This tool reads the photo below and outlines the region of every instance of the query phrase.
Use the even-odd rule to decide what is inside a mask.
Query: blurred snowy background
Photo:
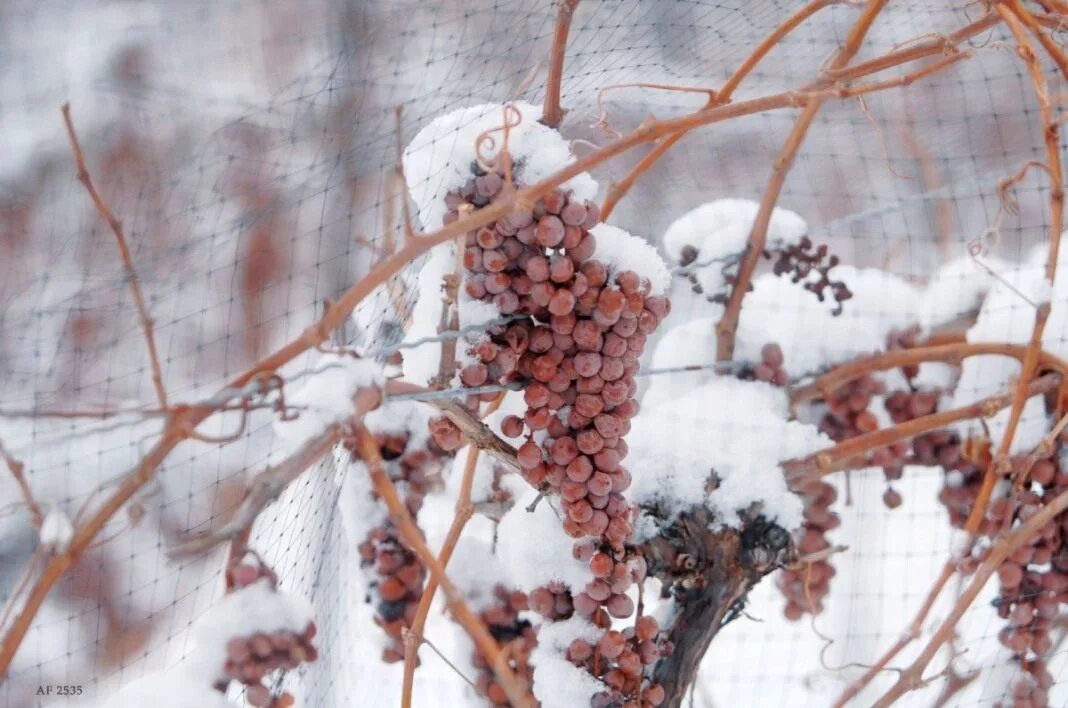
[[[398,105],[406,137],[444,111],[487,101],[540,100],[555,11],[549,1],[361,0],[178,2],[7,0],[0,10],[0,441],[25,464],[37,497],[72,511],[130,467],[160,427],[160,419],[136,414],[103,420],[28,417],[26,411],[134,405],[154,400],[136,317],[109,235],[76,180],[58,108],[68,100],[98,186],[125,223],[156,325],[164,373],[174,399],[195,399],[302,329],[329,299],[365,272],[399,231],[395,166]],[[997,214],[996,182],[1039,154],[1041,139],[1033,93],[1000,29],[974,40],[977,56],[906,90],[869,96],[864,113],[856,102],[830,103],[821,114],[786,184],[780,204],[803,216],[815,241],[829,243],[847,264],[882,267],[918,285],[984,233]],[[44,607],[0,690],[0,705],[34,706],[39,684],[81,684],[88,702],[185,655],[190,625],[222,592],[220,560],[169,561],[164,552],[174,538],[204,530],[233,506],[243,481],[271,455],[270,413],[261,412],[237,444],[183,444],[167,462],[153,487]],[[772,581],[753,594],[747,616],[736,621],[712,644],[693,705],[826,705],[858,672],[843,665],[871,660],[903,631],[950,548],[952,537],[937,498],[941,477],[930,470],[904,476],[902,509],[884,509],[880,475],[852,474],[852,500],[833,539],[845,545],[826,612],[811,625],[785,623]],[[564,136],[599,143],[597,93],[605,85],[642,81],[715,87],[797,3],[773,0],[584,0],[575,17],[563,84]],[[257,526],[252,542],[277,569],[287,590],[309,597],[318,615],[323,657],[290,681],[308,706],[393,705],[399,667],[382,667],[337,507],[338,483],[326,465],[294,486]],[[621,203],[612,221],[658,244],[666,227],[685,210],[721,196],[758,199],[793,115],[781,110],[691,132]],[[806,83],[840,42],[857,10],[836,5],[799,29],[740,87],[739,99]],[[995,612],[980,600],[962,624],[960,665],[985,671],[953,704],[993,706],[1007,684],[990,670],[1001,665]],[[892,3],[876,24],[862,57],[967,22],[968,11],[918,1]],[[12,593],[37,541],[9,477],[0,478],[0,601]],[[1021,213],[1006,222],[992,252],[1010,263],[1045,238],[1042,180],[1034,173],[1017,190]],[[691,109],[698,100],[681,95],[622,89],[608,96],[609,116],[617,129]],[[411,297],[401,287],[396,302],[370,302],[345,337],[357,341],[391,342]],[[452,706],[472,698],[435,656],[423,654],[415,705]],[[641,157],[639,151],[593,171],[603,187]],[[1054,703],[1066,701],[1065,650],[1057,649]],[[710,315],[681,287],[677,317]],[[930,706],[941,688],[938,681],[905,701]],[[540,61],[541,71],[527,88],[523,80]],[[892,312],[860,313],[879,323]],[[430,508],[452,513],[445,497]]]

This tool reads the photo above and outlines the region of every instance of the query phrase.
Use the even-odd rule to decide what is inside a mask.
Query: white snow
[[[536,697],[544,708],[572,708],[589,705],[593,695],[605,689],[604,685],[592,677],[588,672],[575,666],[565,658],[566,649],[574,639],[582,639],[592,644],[596,642],[603,632],[586,620],[576,615],[568,620],[543,623],[538,630],[538,644],[531,655],[531,663],[534,668],[534,680],[533,689]]]
[[[503,132],[499,130],[505,123],[505,106],[498,104],[482,104],[456,110],[438,117],[418,132],[405,151],[403,161],[410,194],[417,207],[419,219],[426,230],[438,229],[447,210],[444,201],[445,194],[462,186],[471,178],[470,167],[477,157],[476,143],[480,135],[492,129],[493,144],[483,143],[483,154],[494,158],[503,143]],[[516,180],[524,185],[532,184],[556,172],[574,160],[569,144],[558,132],[537,122],[542,108],[526,102],[518,101],[510,104],[521,114],[521,121],[509,130],[508,149],[516,166]],[[586,173],[582,173],[564,182],[562,188],[570,191],[579,199],[593,199],[597,193],[597,183]]]
[[[835,278],[846,282],[854,297],[844,302],[843,313],[833,316],[834,301],[820,302],[814,295],[786,278],[767,273],[754,278],[753,289],[744,300],[737,333],[734,360],[741,362],[760,361],[762,347],[768,343],[779,343],[785,358],[784,368],[794,377],[815,373],[835,363],[885,349],[887,332],[904,329],[915,322],[915,314],[922,297],[916,288],[900,278],[874,269],[860,269],[843,265],[834,269]],[[709,366],[714,363],[716,341],[715,326],[723,312],[722,306],[709,304],[704,310],[711,316],[687,319],[665,332],[656,343],[649,368],[656,369],[690,366]],[[710,369],[653,376],[642,403],[652,406],[669,401],[718,376]]]
[[[1035,248],[1028,261],[999,270],[983,303],[975,323],[967,333],[968,342],[1006,342],[1024,345],[1028,342],[1035,322],[1036,304],[1045,300],[1053,303],[1042,339],[1043,348],[1059,356],[1068,355],[1068,309],[1064,306],[1068,296],[1068,271],[1064,257],[1058,267],[1058,277],[1052,289],[1044,276],[1046,248]],[[986,355],[966,358],[963,363],[959,380],[949,405],[956,407],[1009,390],[1019,375],[1021,368],[1018,360],[1001,356]],[[1049,423],[1041,397],[1033,397],[1026,402],[1009,454],[1029,451],[1040,442],[1048,429]],[[1007,408],[985,421],[996,446],[1005,432],[1011,412]],[[986,435],[979,421],[965,421],[956,426],[963,435]]]
[[[42,522],[40,533],[40,539],[41,545],[47,547],[57,554],[61,554],[65,552],[69,545],[74,533],[73,525],[67,515],[54,502],[49,504],[49,510]]]
[[[337,498],[337,505],[341,515],[342,523],[348,543],[354,548],[365,541],[370,531],[384,523],[389,516],[385,504],[373,498],[373,487],[367,467],[363,462],[350,460],[351,456],[346,450],[338,449],[335,453],[335,459],[342,478],[340,491]]]
[[[764,514],[789,530],[801,523],[801,500],[787,490],[780,462],[814,452],[832,443],[813,426],[788,419],[788,400],[784,391],[765,383],[741,381],[732,377],[718,377],[662,406],[644,408],[635,419],[627,439],[631,451],[626,461],[634,479],[629,498],[640,504],[656,502],[666,505],[671,513],[679,513],[703,502],[716,512],[718,522],[733,526],[739,520],[736,513],[760,502]],[[719,487],[710,493],[705,488],[713,470],[719,480]]]
[[[596,240],[596,247],[593,257],[605,264],[613,275],[629,270],[634,271],[652,286],[651,292],[658,295],[663,294],[669,289],[671,280],[669,268],[653,246],[643,239],[633,235],[622,229],[608,224],[600,223],[591,230]]]
[[[356,412],[353,397],[360,388],[380,387],[384,381],[384,375],[380,365],[369,359],[360,359],[344,354],[322,354],[311,369],[298,380],[293,390],[286,388],[286,403],[297,409],[298,414],[293,420],[284,420],[280,417],[274,421],[274,429],[278,437],[289,442],[295,447],[316,435],[332,423],[351,417]]]
[[[223,678],[222,672],[227,656],[226,644],[231,638],[249,636],[259,632],[270,633],[281,631],[302,633],[314,618],[310,604],[302,598],[277,592],[265,578],[224,596],[197,619],[192,630],[193,648],[184,660],[168,671],[148,675],[124,688],[101,704],[101,708],[143,708],[145,700],[172,708],[231,705],[211,687],[218,678]]]
[[[1000,272],[1008,268],[1008,263],[992,257],[984,257],[981,262],[986,268],[970,256],[966,255],[955,259],[941,266],[927,281],[920,304],[919,321],[926,330],[978,310],[985,296],[996,281],[991,271]]]
[[[551,496],[541,499],[532,513],[525,510],[537,496],[537,492],[528,487],[524,494],[516,498],[515,504],[504,517],[498,527],[497,552],[517,588],[528,592],[551,581],[561,581],[573,588],[583,588],[591,577],[587,565],[573,558],[572,549],[575,541],[564,532],[558,510],[554,506],[559,501]]]
[[[759,207],[758,203],[749,199],[725,198],[705,203],[682,215],[669,226],[663,237],[664,247],[672,264],[678,264],[684,248],[689,245],[698,250],[695,264],[702,264],[695,272],[706,293],[712,294],[722,291],[724,286],[720,261],[739,255],[744,251]],[[784,208],[776,207],[772,212],[767,234],[767,248],[774,248],[796,244],[807,232],[807,225],[799,215]]]

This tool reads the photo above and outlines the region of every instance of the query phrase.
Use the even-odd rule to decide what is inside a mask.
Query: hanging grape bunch
[[[501,585],[496,585],[493,590],[494,599],[491,605],[480,613],[480,618],[510,660],[517,673],[527,681],[531,681],[533,668],[530,664],[530,654],[537,643],[535,631],[530,622],[519,618],[519,613],[528,609],[528,598],[523,592],[511,591]],[[508,705],[508,699],[485,658],[476,648],[473,652],[472,660],[479,673],[476,683],[479,693],[487,698],[493,705]]]
[[[997,637],[1012,654],[1021,671],[1013,687],[1011,706],[1015,708],[1044,708],[1049,705],[1049,691],[1054,681],[1047,664],[1054,647],[1054,624],[1060,616],[1062,603],[1068,602],[1068,551],[1064,543],[1068,514],[1062,513],[1050,521],[1025,544],[1012,553],[998,568],[999,596],[994,602],[999,616],[1008,622]],[[1068,489],[1068,473],[1062,472],[1057,462],[1059,455],[1034,460],[1025,455],[1014,458],[1006,473],[1013,478],[1029,473],[1031,483],[1013,498],[1002,496],[994,499],[988,508],[981,533],[982,537],[993,538],[1010,522],[1023,522],[1035,514],[1049,501]],[[969,570],[983,560],[990,551],[984,549],[970,560]]]
[[[392,523],[387,520],[384,524],[371,530],[366,539],[358,548],[362,564],[373,576],[374,588],[370,591],[377,595],[375,621],[391,639],[389,645],[383,649],[382,659],[389,663],[404,661],[403,635],[414,619],[425,581],[425,569],[414,554],[400,539]],[[405,433],[375,434],[392,480],[405,491],[404,501],[413,519],[417,517],[433,478],[440,470],[442,452],[432,440],[422,448],[409,448],[413,437]]]
[[[263,681],[272,671],[296,669],[302,663],[315,661],[319,653],[312,643],[316,633],[316,625],[311,621],[302,632],[285,631],[258,632],[249,636],[232,637],[226,643],[226,660],[222,677],[215,683],[215,689],[225,693],[230,680],[246,685],[245,696],[248,703],[256,708],[287,708],[294,705],[293,697],[286,692],[274,697]],[[254,554],[248,553],[244,559],[227,569],[227,584],[235,593],[256,583],[265,582],[274,590],[277,586],[277,575]]]
[[[669,300],[651,293],[650,283],[633,270],[618,268],[595,257],[598,247],[591,229],[597,225],[599,213],[595,203],[571,199],[567,192],[558,189],[538,199],[531,208],[515,211],[494,223],[468,233],[465,241],[463,297],[493,304],[501,314],[523,317],[509,324],[490,327],[484,340],[470,345],[470,361],[458,374],[465,387],[516,381],[524,383],[525,415],[505,417],[501,425],[505,436],[524,439],[518,447],[518,461],[525,479],[540,490],[561,497],[564,530],[575,539],[593,537],[577,550],[589,564],[592,577],[583,589],[544,588],[531,595],[531,607],[550,617],[564,617],[570,608],[606,630],[605,637],[612,637],[611,618],[628,618],[635,610],[627,591],[644,577],[644,562],[626,547],[636,511],[623,495],[632,481],[622,463],[628,452],[624,438],[638,409],[636,375],[646,339],[669,312]],[[609,686],[600,700],[625,700],[642,693],[647,704],[659,694],[643,678],[643,662],[630,660],[639,654],[608,638],[611,645],[590,668]],[[456,220],[461,211],[483,207],[507,189],[503,174],[473,166],[474,176],[458,191],[447,194],[445,224]],[[454,426],[440,418],[430,428],[440,446],[454,449],[462,440]]]

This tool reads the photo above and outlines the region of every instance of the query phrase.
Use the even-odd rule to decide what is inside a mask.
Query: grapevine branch
[[[779,155],[774,162],[772,174],[760,203],[748,241],[748,246],[739,265],[736,281],[732,289],[724,313],[716,327],[717,339],[717,361],[729,360],[733,354],[735,333],[737,328],[742,302],[763,251],[772,212],[778,200],[790,169],[811,126],[824,103],[823,98],[814,98],[806,103]],[[869,0],[862,15],[855,24],[842,48],[838,52],[829,67],[833,70],[845,67],[859,49],[869,29],[885,5],[887,0]]]
[[[2,458],[20,490],[24,503],[29,511],[33,525],[39,528],[44,520],[41,510],[34,497],[25,476],[23,463],[10,454],[0,440],[0,458]]]
[[[372,434],[361,426],[356,429],[356,442],[362,458],[367,464],[374,489],[387,505],[390,517],[401,538],[418,557],[445,593],[450,611],[471,637],[493,671],[512,705],[526,707],[533,705],[527,688],[522,680],[512,670],[506,657],[482,621],[467,606],[460,591],[447,576],[443,563],[431,552],[405,505],[399,496],[387,471],[378,446]]]
[[[922,673],[944,643],[951,639],[955,626],[975,600],[987,582],[1009,555],[1029,541],[1049,522],[1068,507],[1068,492],[1063,492],[1045,505],[1012,533],[1004,537],[991,548],[988,556],[980,565],[973,578],[950,612],[919,655],[906,669],[901,672],[897,681],[874,705],[878,708],[889,706],[906,693],[922,684]]]
[[[735,89],[762,59],[790,33],[807,19],[827,6],[842,3],[846,0],[813,0],[795,12],[760,42],[722,86],[718,93],[710,91],[708,106],[728,104]],[[607,220],[617,204],[629,191],[640,176],[647,171],[687,133],[683,130],[663,138],[623,179],[611,184],[601,208],[602,219]]]
[[[82,183],[100,216],[106,221],[114,235],[139,318],[148,353],[152,379],[159,404],[162,408],[167,408],[167,398],[155,342],[154,326],[142,292],[140,280],[136,272],[121,220],[118,219],[96,189],[86,165],[81,147],[71,119],[69,103],[65,103],[61,110],[76,164],[78,180]]]
[[[112,518],[131,498],[152,481],[156,469],[180,443],[190,438],[190,432],[217,412],[218,408],[232,397],[232,392],[271,375],[298,356],[327,342],[332,332],[344,323],[353,310],[368,296],[416,258],[436,246],[501,218],[522,205],[527,205],[573,177],[640,145],[680,131],[686,131],[743,116],[801,105],[812,98],[848,98],[858,87],[846,89],[832,87],[786,91],[721,106],[707,107],[677,118],[647,121],[629,133],[583,156],[531,186],[511,192],[443,227],[406,242],[404,246],[378,263],[328,307],[322,317],[289,342],[257,361],[231,381],[206,403],[174,407],[158,440],[116,486],[108,497],[77,526],[66,552],[51,556],[27,594],[24,604],[4,632],[0,648],[0,676],[5,674],[17,650],[49,592],[89,547]]]
[[[557,14],[550,59],[543,111],[541,122],[549,127],[554,128],[558,127],[563,118],[566,111],[561,107],[561,89],[567,41],[573,16],[580,0],[557,0]]]
[[[989,417],[1012,404],[1016,397],[1016,389],[1012,392],[995,395],[964,406],[923,416],[886,428],[859,435],[800,459],[787,461],[782,465],[789,479],[798,480],[807,475],[815,474],[824,475],[865,464],[867,452],[925,433],[943,428],[953,423],[969,419]],[[1025,399],[1055,390],[1062,381],[1061,375],[1051,373],[1034,380],[1024,388]]]
[[[957,365],[965,358],[981,355],[998,355],[1010,357],[1023,361],[1027,351],[1026,346],[1006,343],[960,343],[920,347],[890,351],[860,358],[837,367],[807,383],[794,387],[790,392],[790,399],[794,404],[828,396],[844,385],[871,372],[881,371],[928,362],[939,362]],[[1040,351],[1039,362],[1042,367],[1064,374],[1068,373],[1068,363],[1048,352]]]
[[[402,708],[411,708],[414,676],[419,645],[423,640],[423,632],[428,614],[438,586],[436,578],[432,577],[428,581],[418,604],[415,617],[405,635],[404,670],[402,693]],[[468,452],[454,518],[438,556],[438,561],[446,569],[464,528],[474,512],[474,508],[470,501],[474,475],[481,450],[473,446]]]

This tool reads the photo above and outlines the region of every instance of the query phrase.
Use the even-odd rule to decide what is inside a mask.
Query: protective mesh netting
[[[24,462],[36,496],[73,510],[130,469],[161,427],[160,417],[142,413],[97,420],[31,417],[26,412],[151,404],[154,399],[140,329],[110,234],[76,181],[58,107],[69,100],[98,185],[126,226],[153,316],[165,378],[174,400],[197,400],[300,331],[403,235],[395,170],[399,105],[405,137],[446,111],[476,103],[541,99],[556,9],[547,1],[226,3],[23,2],[0,3],[0,439]],[[780,204],[804,216],[813,235],[849,264],[879,267],[918,283],[984,233],[999,214],[997,182],[1043,152],[1035,95],[1003,27],[973,39],[976,57],[901,90],[826,105],[787,180]],[[271,412],[259,411],[233,444],[185,443],[169,457],[148,489],[41,611],[0,690],[3,705],[32,705],[39,685],[80,684],[91,698],[184,656],[190,623],[221,593],[221,560],[166,560],[166,549],[175,539],[209,529],[235,502],[244,481],[271,453]],[[882,479],[853,475],[850,506],[840,506],[838,577],[815,625],[783,622],[774,583],[766,580],[751,597],[748,614],[721,633],[707,657],[693,705],[826,705],[859,671],[842,665],[869,661],[901,635],[951,548],[951,532],[937,498],[942,478],[933,471],[899,483],[906,505],[890,513],[880,502]],[[596,94],[606,85],[636,82],[718,86],[760,39],[798,5],[788,1],[585,0],[576,14],[563,77],[564,136],[603,144]],[[251,539],[290,591],[310,597],[317,613],[322,658],[287,678],[308,706],[361,705],[361,685],[375,680],[375,666],[354,665],[351,648],[366,640],[347,618],[363,599],[347,584],[345,568],[358,561],[339,528],[337,472],[325,465],[302,476],[260,520]],[[615,211],[612,221],[654,242],[680,213],[714,197],[759,198],[796,110],[760,114],[693,131],[645,177]],[[794,88],[809,81],[842,40],[858,10],[846,5],[829,7],[786,39],[737,92],[740,98]],[[1009,687],[995,636],[1002,625],[984,595],[960,624],[959,665],[983,673],[951,701],[957,705],[994,705]],[[958,28],[969,12],[923,1],[891,3],[873,28],[861,56],[873,56],[909,39]],[[1013,263],[1048,236],[1048,192],[1037,170],[1015,189],[1021,211],[1004,222],[992,252]],[[13,592],[37,542],[7,478],[0,521],[0,599]],[[413,295],[399,280],[393,297],[367,301],[341,337],[386,347],[397,340]],[[703,96],[622,90],[607,97],[612,125],[624,131],[650,114],[675,116],[698,105]],[[1068,701],[1065,649],[1052,652],[1053,706]],[[625,174],[647,147],[595,168],[602,187]],[[929,706],[945,682],[941,677],[905,702]],[[434,693],[422,693],[416,705],[437,705]]]

